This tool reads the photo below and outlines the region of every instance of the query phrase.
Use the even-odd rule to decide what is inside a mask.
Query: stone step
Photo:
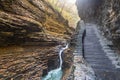
[[[91,58],[109,58],[105,55],[97,54],[99,55],[95,54],[89,55],[91,54],[87,55],[86,56],[86,57]]]
[[[104,56],[99,57],[97,56],[89,56],[85,55],[85,58],[90,59],[95,59],[96,60],[100,59],[101,60],[106,60],[104,59],[109,60],[109,58]]]
[[[92,69],[95,71],[93,72],[100,72],[98,71],[105,72],[120,72],[115,69],[109,69],[97,68]]]
[[[87,56],[99,56],[97,57],[101,56],[104,56],[109,57],[107,55],[99,53],[87,53],[86,57]],[[86,54],[86,53],[85,52],[85,54]]]
[[[97,46],[93,46],[89,47],[85,47],[84,46],[85,50],[96,51],[100,50],[100,51],[104,52],[102,48],[100,47],[96,48],[98,49],[93,49]]]
[[[106,65],[108,66],[108,65],[111,66],[111,65],[113,66],[112,63],[111,63],[108,61],[108,62],[99,61],[99,62],[97,61],[97,62],[96,61],[88,61],[89,64]],[[109,63],[108,62],[109,62]]]
[[[110,71],[104,71],[96,70],[95,72],[97,77],[101,79],[102,80],[120,80],[120,74],[119,76],[120,72]]]
[[[99,69],[99,67],[103,69],[105,68],[109,68],[112,69],[110,68],[114,69],[116,67],[111,64],[98,64],[94,63],[96,64],[92,63],[88,63],[93,67],[98,67]]]
[[[115,50],[111,49],[110,45],[109,47],[108,44],[104,44],[107,42],[105,41],[103,41],[100,36],[96,28],[92,26],[86,26],[86,34],[84,46],[85,50],[84,48],[85,52],[85,58],[86,60],[91,66],[95,72],[96,76],[100,79],[95,79],[98,80],[120,80],[120,69],[117,69],[115,64],[112,63],[115,62],[116,58],[116,55],[112,53],[115,53]]]
[[[85,53],[92,53],[93,52],[97,54],[105,54],[105,52],[98,49],[94,50],[90,49],[83,49],[86,51],[90,51]]]
[[[95,63],[93,62],[104,63],[111,63],[110,60],[106,59],[108,60],[104,59],[104,61],[100,59],[94,60],[96,59],[86,59],[87,62],[91,62]]]
[[[93,61],[100,62],[98,61],[104,62],[110,62],[112,61],[108,58],[89,58],[85,56],[86,61],[91,61],[89,62]],[[105,61],[103,61],[103,60],[104,60]]]
[[[103,66],[105,67],[97,65],[95,66],[90,66],[94,69],[103,70],[112,71],[110,70],[115,71],[115,69],[116,68],[112,67],[108,66],[110,67],[106,66],[107,67]]]
[[[88,61],[91,62],[103,62],[110,63],[110,60],[106,59],[89,59],[85,58],[88,63]]]

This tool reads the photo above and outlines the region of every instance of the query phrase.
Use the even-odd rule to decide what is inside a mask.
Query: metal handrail
[[[84,43],[86,35],[86,29],[85,29],[82,36],[82,55],[84,59],[85,57],[85,50]]]

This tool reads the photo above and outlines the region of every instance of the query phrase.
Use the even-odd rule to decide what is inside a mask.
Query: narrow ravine
[[[62,69],[62,62],[63,64],[62,55],[63,51],[68,48],[68,43],[66,46],[60,49],[59,53],[59,57],[60,63],[59,64],[59,68],[56,69],[49,72],[46,76],[41,79],[43,80],[61,80],[62,76],[62,72],[63,74]]]

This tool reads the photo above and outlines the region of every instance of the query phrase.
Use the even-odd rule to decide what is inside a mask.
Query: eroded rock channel
[[[63,18],[60,13],[55,10],[46,0],[0,0],[0,80],[41,80],[43,76],[47,75],[50,70],[56,69],[59,65],[59,54],[58,56],[59,51],[59,47],[62,46],[67,43],[71,38],[71,34],[72,36],[73,29],[68,26],[68,21]],[[63,69],[66,70],[66,68],[70,68],[72,60],[72,51],[69,47],[66,51],[65,49],[63,56],[62,54],[63,60]]]
[[[55,9],[53,8],[47,0],[0,0],[0,80],[41,80],[45,76],[52,70],[57,70],[61,69],[63,75],[61,80],[83,80],[87,79],[94,80],[96,79],[96,74],[99,79],[102,75],[103,80],[107,79],[112,80],[115,76],[115,80],[119,80],[119,64],[120,57],[117,58],[118,63],[114,64],[112,63],[117,60],[108,60],[112,56],[107,56],[111,51],[114,55],[114,50],[119,56],[120,52],[120,25],[120,0],[77,0],[76,3],[79,15],[79,16],[82,20],[77,25],[76,31],[68,25],[68,21],[64,19],[62,15]],[[96,57],[101,61],[104,62],[103,58],[107,59],[110,64],[114,66],[112,69],[114,69],[111,73],[105,70],[105,72],[101,71],[102,67],[106,67],[106,65],[100,66],[106,63],[100,63],[102,64],[97,63]],[[92,62],[96,61],[92,66],[92,68],[84,61],[83,57],[88,58],[87,62],[91,61]],[[101,34],[106,41],[111,41],[109,42],[113,44],[107,44],[105,47],[101,38]],[[85,40],[86,42],[84,46],[83,36],[85,36],[83,27],[85,28],[86,25],[87,36]],[[67,43],[70,43],[69,47],[61,52],[61,56],[57,53],[60,53],[60,48],[64,48]],[[100,67],[100,72],[95,70],[95,66]],[[108,50],[105,52],[102,50],[108,48],[114,49],[112,50]],[[101,32],[100,36],[98,37],[97,29]],[[102,58],[94,55],[98,52]],[[80,23],[83,19],[85,23],[84,26]],[[93,27],[94,25],[90,26],[92,22],[97,26]],[[87,53],[87,55],[83,55],[83,51]],[[105,77],[104,73],[108,73]],[[87,50],[83,50],[84,47]],[[108,77],[114,74],[114,76]],[[93,48],[97,45],[98,47]],[[114,71],[118,70],[117,73]],[[100,42],[98,42],[100,38]],[[111,68],[109,70],[111,71]],[[61,62],[62,59],[62,64]]]

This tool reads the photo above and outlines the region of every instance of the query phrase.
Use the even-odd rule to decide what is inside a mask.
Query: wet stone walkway
[[[116,66],[118,62],[117,60],[118,56],[115,55],[113,50],[112,50],[106,45],[104,43],[101,39],[100,41],[100,37],[99,37],[97,32],[99,31],[96,31],[96,25],[90,24],[86,24],[86,35],[84,43],[85,55],[85,59],[87,62],[93,69],[97,78],[97,80],[120,80],[120,70],[119,66]]]
[[[74,42],[72,42],[76,44],[76,46],[73,54],[74,56],[74,79],[67,79],[70,80],[96,80],[95,77],[96,79],[93,69],[89,66],[91,65],[87,64],[87,63],[83,58],[83,54],[82,56],[83,51],[82,44],[82,39],[85,29],[84,25],[85,27],[85,25],[83,21],[79,21],[81,22],[78,24],[74,38]]]

